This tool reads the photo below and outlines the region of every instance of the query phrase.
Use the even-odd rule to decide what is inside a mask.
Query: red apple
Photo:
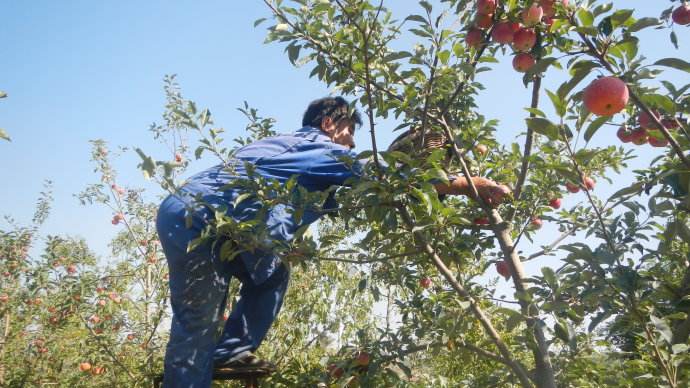
[[[543,11],[544,17],[552,18],[555,14],[555,11],[554,6],[555,0],[540,0],[539,4],[541,7]]]
[[[628,130],[627,126],[624,125],[619,128],[617,132],[617,136],[621,142],[626,143],[631,142],[632,138],[632,133]]]
[[[120,195],[120,196],[125,194],[126,190],[120,187],[116,184],[113,183],[111,186],[111,189],[116,192],[116,194]]]
[[[640,111],[639,115],[638,116],[638,122],[641,128],[648,129],[653,129],[657,127],[656,123],[650,115],[643,111]],[[658,119],[660,118],[660,114],[657,110],[652,110],[653,115]]]
[[[674,10],[672,14],[672,18],[675,23],[681,25],[686,25],[690,24],[690,4],[684,3]]]
[[[497,262],[496,265],[496,269],[498,273],[506,279],[510,278],[510,269],[508,264],[504,259],[503,261]]]
[[[111,292],[108,297],[115,303],[117,304],[121,303],[121,298],[117,293],[113,292]]]
[[[91,316],[90,316],[88,320],[92,323],[94,324],[98,324],[101,320],[99,316],[95,314]]]
[[[661,120],[661,121],[664,127],[669,130],[673,130],[679,128],[679,123],[673,118],[665,118]]]
[[[595,181],[591,178],[587,176],[586,175],[583,179],[583,184],[586,190],[590,190],[594,189],[595,185]]]
[[[127,338],[127,340],[131,341],[135,339],[135,335],[130,333],[131,334],[128,334],[126,338]]]
[[[492,39],[496,42],[502,44],[509,44],[513,42],[513,38],[515,33],[520,27],[518,23],[514,23],[509,21],[503,21],[495,25],[491,33]]]
[[[562,202],[561,198],[554,198],[549,201],[549,206],[553,208],[554,209],[559,209],[561,206]]]
[[[105,367],[103,366],[94,366],[91,370],[92,375],[98,375],[102,374],[105,370]]]
[[[593,113],[600,116],[611,116],[623,110],[627,104],[629,99],[629,92],[625,83],[617,77],[603,77],[594,81],[584,90],[583,101],[588,110]]]
[[[495,11],[497,7],[497,0],[478,0],[477,3],[477,12],[481,14],[493,14]]]
[[[643,128],[640,128],[633,130],[630,135],[631,139],[630,141],[634,144],[637,145],[641,145],[646,143],[647,142],[647,138],[648,136],[646,130]]]
[[[343,369],[339,367],[335,364],[330,364],[327,368],[329,374],[332,378],[336,379],[340,378],[343,375],[344,371]]]
[[[176,162],[181,163],[183,161],[183,157],[180,153],[176,153],[174,157]]]
[[[121,221],[125,219],[124,215],[121,213],[116,213],[113,217],[112,221],[110,222],[114,225],[118,225],[120,222]]]
[[[571,182],[567,182],[565,185],[567,190],[572,193],[576,193],[580,191],[580,187],[577,185]]]
[[[513,37],[513,50],[520,52],[524,52],[528,51],[533,48],[536,43],[537,36],[535,30],[530,28],[521,28],[517,31],[516,31]]]
[[[540,218],[536,217],[535,217],[531,219],[530,223],[533,229],[539,229],[542,227],[543,223],[543,222]]]
[[[97,303],[99,306],[104,307],[106,306],[106,301],[104,299],[100,299]]]
[[[524,25],[529,27],[537,25],[541,20],[544,15],[543,8],[536,4],[532,4],[529,8],[524,9],[522,13],[522,18]]]
[[[473,28],[467,32],[465,40],[468,46],[470,47],[477,48],[481,46],[484,40],[483,32],[479,29]]]
[[[651,146],[656,147],[664,147],[668,146],[669,142],[666,138],[659,138],[652,136],[648,137],[648,142]]]
[[[514,58],[512,63],[515,70],[521,73],[525,73],[536,64],[536,60],[531,54],[527,53],[518,53]]]
[[[432,282],[430,278],[429,277],[425,277],[421,279],[420,279],[419,283],[421,288],[428,289],[431,285]]]
[[[360,352],[357,356],[356,360],[355,361],[356,365],[361,366],[366,366],[368,365],[370,361],[370,357],[369,353],[365,352]]]
[[[77,271],[77,266],[75,264],[71,264],[67,266],[66,270],[68,274],[75,274]]]
[[[481,29],[486,29],[490,28],[493,24],[493,14],[477,14],[475,18],[475,26]]]
[[[9,295],[4,293],[0,295],[0,302],[5,303],[9,300]]]
[[[83,362],[79,364],[79,367],[80,371],[85,372],[89,371],[92,367],[90,363],[88,362]]]
[[[486,145],[482,144],[477,144],[473,149],[474,153],[480,156],[482,156],[486,155],[488,151],[488,147]]]
[[[539,3],[543,10],[545,16],[550,18],[554,17],[556,12],[554,7],[556,2],[556,0],[540,0],[540,3]],[[568,0],[564,0],[560,1],[563,5],[565,7],[569,6],[568,5]]]

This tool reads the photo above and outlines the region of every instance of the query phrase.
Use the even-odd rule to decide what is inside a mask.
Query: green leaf
[[[447,50],[446,50],[439,52],[439,54],[438,55],[440,60],[443,65],[447,65],[450,57],[450,52]]]
[[[678,43],[677,35],[676,35],[675,31],[671,31],[670,35],[670,39],[675,48],[677,49],[679,48]]]
[[[265,18],[261,18],[259,19],[258,19],[254,22],[253,26],[256,27],[266,20],[268,19]]]
[[[672,341],[672,332],[668,324],[663,320],[650,314],[650,319],[651,323],[655,326],[656,331],[660,334],[665,341],[670,344]]]
[[[294,65],[296,61],[299,57],[299,53],[301,49],[301,46],[297,45],[288,45],[286,49],[288,53],[288,57],[291,63]]]
[[[594,16],[589,11],[584,8],[580,8],[577,13],[577,16],[581,24],[582,25],[586,27],[594,25],[593,24],[594,20]]]
[[[628,30],[630,32],[636,32],[641,30],[652,26],[656,26],[660,24],[660,22],[657,18],[651,17],[645,17],[638,20],[629,27]]]
[[[556,323],[554,325],[554,332],[556,336],[564,342],[567,343],[569,342],[570,338],[568,327],[562,319],[558,319]]]
[[[554,272],[550,267],[541,267],[541,271],[543,275],[544,279],[551,288],[554,289],[558,287],[558,282]]]
[[[525,77],[530,79],[535,75],[545,72],[549,66],[558,61],[557,59],[552,57],[548,57],[540,60],[525,73]]]
[[[676,113],[676,104],[667,96],[659,94],[646,93],[641,96],[642,101],[649,105],[662,110],[667,113],[672,114]]]
[[[590,74],[593,69],[600,67],[600,65],[592,61],[579,61],[572,66],[570,70],[571,79],[567,82],[563,83],[559,88],[557,92],[559,96],[563,99],[585,78]]]
[[[664,58],[654,63],[654,65],[661,66],[669,67],[673,68],[687,72],[690,72],[690,63],[680,59],[676,58]]]
[[[606,17],[599,23],[598,28],[598,29],[602,35],[609,36],[612,34],[614,28],[613,25],[611,17]]]
[[[135,150],[142,160],[142,162],[139,166],[142,170],[146,179],[150,179],[151,177],[155,175],[155,163],[152,158],[146,155],[140,148],[136,148]]]
[[[7,141],[11,141],[10,137],[9,136],[4,129],[0,128],[0,139],[6,140]]]
[[[535,117],[536,118],[527,118],[526,120],[528,128],[532,129],[535,132],[547,136],[551,140],[559,140],[559,128],[548,119]]]
[[[589,141],[599,128],[608,121],[610,117],[606,116],[602,116],[600,117],[599,117],[590,124],[585,132],[584,137],[585,141]]]
[[[642,190],[644,186],[645,185],[641,182],[637,182],[628,187],[622,189],[613,194],[609,199],[609,201],[628,195],[636,193],[641,193]]]
[[[611,15],[611,20],[613,28],[615,28],[624,25],[632,16],[634,10],[630,9],[622,9],[615,12]]]
[[[409,16],[404,19],[406,20],[415,21],[424,24],[428,24],[427,20],[422,16],[420,15],[409,15]]]

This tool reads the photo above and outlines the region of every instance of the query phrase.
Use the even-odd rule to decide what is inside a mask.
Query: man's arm
[[[511,191],[507,186],[498,184],[492,180],[480,177],[471,177],[472,180],[481,198],[490,206],[496,206],[501,203]],[[463,195],[473,197],[469,183],[465,177],[458,177],[448,183],[439,183],[434,185],[439,194],[448,195]]]

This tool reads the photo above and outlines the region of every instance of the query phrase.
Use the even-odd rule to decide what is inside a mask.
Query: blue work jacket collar
[[[313,141],[328,142],[333,142],[321,129],[310,126],[306,126],[296,131],[295,135],[298,136],[303,137],[309,140]]]

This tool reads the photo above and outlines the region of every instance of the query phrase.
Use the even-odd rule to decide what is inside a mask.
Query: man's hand
[[[498,184],[492,180],[480,177],[472,177],[472,182],[476,188],[480,196],[486,204],[492,207],[499,206],[511,192],[511,191],[507,186]],[[465,195],[474,198],[469,184],[464,177],[460,177],[447,184],[440,184],[434,185],[440,194],[455,195]]]

